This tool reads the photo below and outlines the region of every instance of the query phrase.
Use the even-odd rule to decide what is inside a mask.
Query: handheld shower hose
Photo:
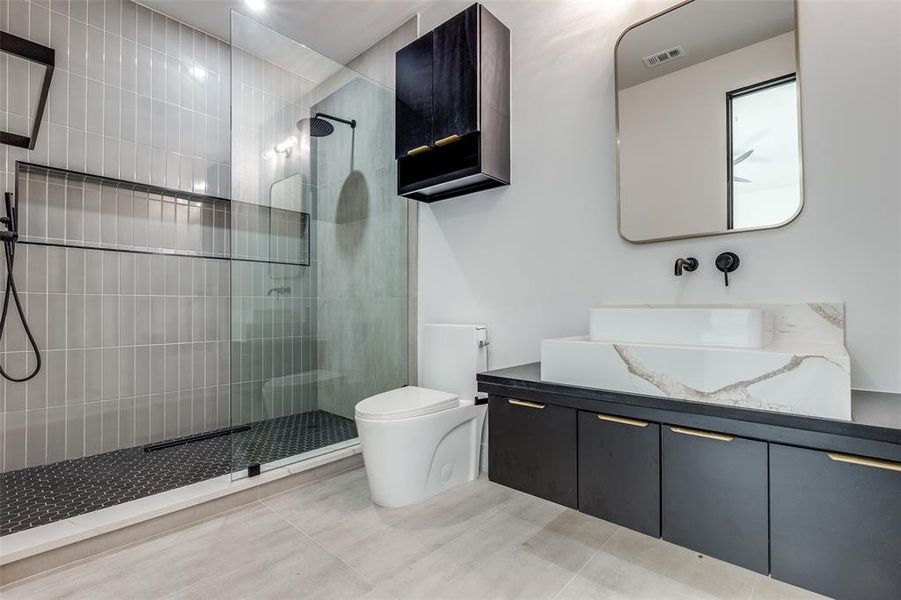
[[[15,305],[27,337],[36,358],[36,364],[31,372],[22,377],[11,376],[0,363],[0,376],[12,382],[25,382],[35,377],[41,369],[41,355],[34,337],[27,322],[25,314],[15,283],[13,270],[15,254],[15,247],[18,236],[18,211],[13,202],[13,194],[7,191],[4,195],[6,212],[6,217],[0,217],[0,225],[6,226],[5,230],[0,229],[0,241],[3,245],[7,274],[6,285],[0,317],[0,339],[2,341],[7,319],[11,297]]]

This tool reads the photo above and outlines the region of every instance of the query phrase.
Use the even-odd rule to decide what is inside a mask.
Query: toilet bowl
[[[480,325],[426,325],[423,332],[422,347],[422,380],[424,387],[408,386],[392,390],[364,399],[355,406],[355,414],[372,500],[383,507],[399,507],[413,504],[478,476],[482,433],[487,407],[476,399],[476,373],[487,369],[486,328]]]

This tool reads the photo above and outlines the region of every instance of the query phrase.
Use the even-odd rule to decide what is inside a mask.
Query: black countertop
[[[852,421],[847,421],[737,407],[582,387],[541,381],[539,362],[501,369],[493,370],[478,374],[479,391],[499,394],[510,388],[592,400],[596,400],[646,408],[702,415],[836,435],[847,436],[901,445],[901,394],[873,392],[852,392]]]

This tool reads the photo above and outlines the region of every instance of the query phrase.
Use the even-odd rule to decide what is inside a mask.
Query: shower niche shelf
[[[396,117],[395,156],[397,160],[398,194],[416,200],[431,202],[510,184],[510,30],[480,4],[474,4],[435,29],[425,34],[396,53]]]
[[[23,218],[19,242],[26,244],[157,255],[240,261],[290,266],[310,266],[310,213],[276,208],[218,197],[32,163],[17,161],[16,166],[15,197]],[[36,220],[43,220],[42,231],[28,231]],[[29,214],[33,210],[47,220]]]

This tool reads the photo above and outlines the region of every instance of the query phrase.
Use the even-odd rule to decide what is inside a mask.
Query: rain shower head
[[[353,130],[356,126],[356,121],[344,119],[323,113],[317,112],[309,119],[302,119],[298,121],[296,125],[299,130],[304,133],[308,132],[311,137],[325,137],[333,133],[334,127],[330,121],[335,121],[349,125]]]

